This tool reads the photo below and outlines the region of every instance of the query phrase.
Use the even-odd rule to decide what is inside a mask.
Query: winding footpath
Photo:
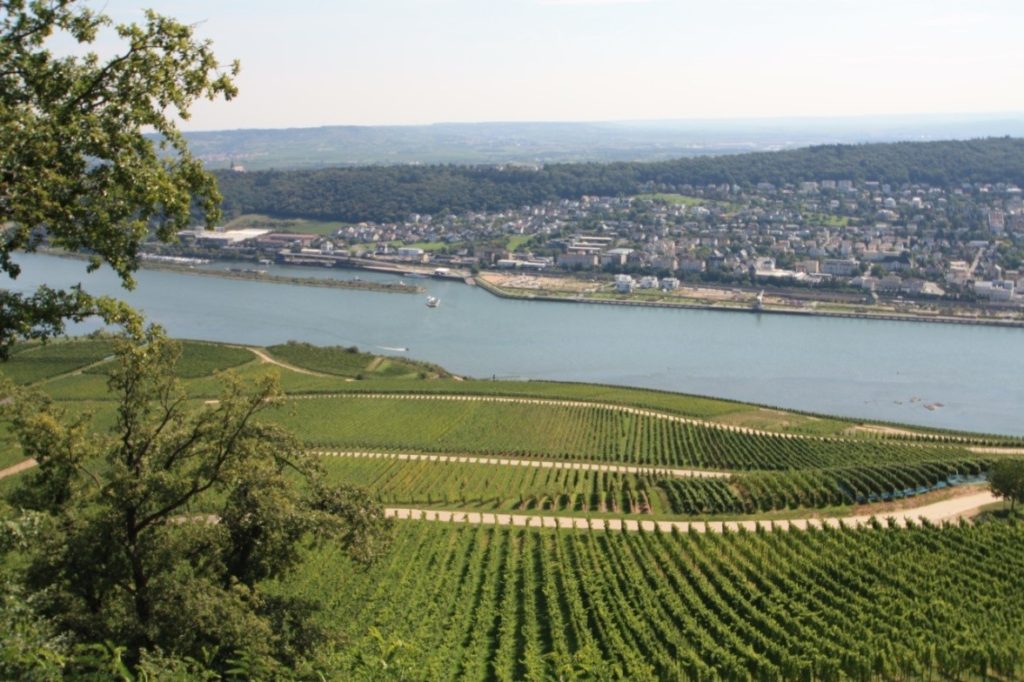
[[[287,363],[272,356],[265,350],[257,347],[243,346],[248,350],[254,354],[263,363],[275,365],[284,369],[301,374],[312,376],[331,378],[339,378],[332,375],[326,374],[303,368]]]
[[[27,459],[3,469],[0,469],[0,480],[12,476],[16,475],[37,466],[38,462],[34,459]]]

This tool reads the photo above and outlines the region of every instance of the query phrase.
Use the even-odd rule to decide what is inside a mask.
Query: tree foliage
[[[106,262],[130,288],[140,245],[151,232],[164,241],[189,224],[197,203],[209,223],[217,219],[219,197],[214,180],[190,154],[176,125],[197,98],[233,97],[237,64],[221,69],[208,42],[195,40],[192,28],[149,11],[143,25],[121,25],[114,28],[125,48],[106,60],[91,52],[81,56],[59,56],[49,50],[50,40],[59,34],[88,47],[102,30],[110,28],[110,19],[86,8],[81,0],[4,0],[0,5],[0,271],[13,279],[21,273],[13,257],[18,251],[32,251],[45,239],[55,246],[94,253],[91,270]],[[80,288],[59,291],[44,286],[30,295],[0,291],[0,354],[5,352],[16,337],[43,337],[60,332],[64,321],[107,312]],[[147,133],[155,130],[157,143]]]
[[[1015,507],[1016,502],[1024,498],[1024,459],[1005,459],[996,462],[989,473],[989,483],[993,494],[1011,501],[1011,510]]]
[[[985,140],[853,145],[826,145],[788,151],[691,158],[662,162],[549,164],[538,170],[510,167],[441,165],[420,167],[398,166],[237,173],[222,171],[217,174],[226,212],[259,213],[273,216],[350,221],[389,221],[405,219],[410,213],[427,213],[502,210],[559,199],[577,199],[584,195],[620,196],[652,190],[678,191],[688,186],[731,184],[750,186],[763,182],[782,184],[811,180],[873,180],[898,184],[917,181],[943,187],[964,182],[1024,182],[1024,139],[994,138]]]
[[[86,416],[69,416],[42,394],[20,391],[5,408],[26,455],[38,459],[39,467],[13,495],[13,500],[44,528],[20,548],[24,569],[17,582],[33,597],[37,615],[76,643],[112,642],[123,648],[125,661],[138,665],[144,652],[163,652],[179,659],[186,656],[222,671],[241,656],[250,664],[296,666],[330,641],[330,633],[317,624],[315,598],[282,597],[264,586],[293,572],[309,546],[336,542],[358,561],[371,563],[387,546],[390,525],[379,508],[359,489],[327,486],[315,458],[305,454],[293,436],[258,417],[274,407],[279,392],[272,378],[250,387],[225,374],[223,394],[215,404],[193,405],[171,373],[179,348],[152,328],[139,339],[118,342],[119,368],[110,376],[109,387],[118,400],[116,423],[107,434],[95,434]]]

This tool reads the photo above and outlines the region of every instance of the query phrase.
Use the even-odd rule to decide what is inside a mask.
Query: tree
[[[232,79],[238,72],[237,62],[222,69],[214,57],[209,42],[196,40],[190,27],[148,11],[144,25],[119,25],[115,31],[126,47],[105,61],[93,53],[78,57],[53,55],[47,45],[54,34],[62,34],[87,47],[111,20],[82,6],[82,0],[4,0],[0,5],[0,271],[14,280],[21,272],[13,257],[17,252],[34,250],[45,240],[57,247],[93,253],[90,272],[105,262],[116,271],[125,287],[132,288],[140,244],[151,234],[166,242],[192,221],[195,208],[211,226],[218,218],[219,195],[214,179],[189,152],[175,121],[189,117],[189,108],[198,97],[231,99],[236,92]],[[0,290],[0,360],[18,337],[45,337],[60,333],[66,320],[79,320],[94,314],[109,315],[114,307],[100,304],[80,288],[56,290],[44,286],[29,295]]]
[[[1024,497],[1024,459],[1004,459],[994,463],[988,475],[990,486],[992,493],[1010,501],[1011,505],[1011,512],[1015,507],[1015,503]]]
[[[222,669],[233,656],[251,666],[298,665],[331,640],[314,617],[317,601],[265,591],[263,584],[286,576],[301,562],[305,548],[328,542],[340,543],[357,562],[370,562],[386,549],[391,523],[362,490],[327,485],[315,456],[305,454],[296,439],[260,415],[275,408],[279,394],[273,378],[248,387],[228,374],[218,403],[194,406],[171,373],[180,350],[152,327],[137,338],[118,341],[119,366],[109,376],[109,388],[117,398],[115,421],[108,434],[95,434],[87,417],[66,415],[41,393],[16,392],[5,408],[26,456],[36,458],[40,466],[14,494],[14,502],[43,527],[29,547],[22,547],[24,570],[19,582],[32,597],[39,616],[78,643],[112,642],[124,648],[125,660],[134,665],[155,652],[191,658]]]

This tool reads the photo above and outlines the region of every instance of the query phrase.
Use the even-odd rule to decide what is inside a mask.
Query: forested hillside
[[[1024,185],[1024,138],[991,138],[971,141],[816,146],[798,150],[683,159],[655,163],[551,164],[538,170],[516,167],[468,166],[391,166],[288,171],[222,172],[217,175],[228,214],[257,213],[274,216],[351,221],[387,221],[400,219],[412,213],[436,214],[441,211],[497,210],[582,195],[626,195],[652,189],[678,190],[685,185],[732,183],[747,185],[765,182],[777,184],[826,179],[875,180],[892,183],[919,182],[943,186],[965,182],[1010,182]]]

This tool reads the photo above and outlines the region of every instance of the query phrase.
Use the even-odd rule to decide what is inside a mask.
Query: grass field
[[[828,213],[817,213],[809,217],[809,220],[823,225],[835,227],[844,227],[849,226],[850,218],[846,216],[842,216]]]
[[[712,208],[717,207],[727,211],[735,211],[740,209],[740,206],[732,202],[712,200],[674,193],[651,193],[647,194],[636,195],[634,199],[653,201],[679,205],[683,205],[688,207],[703,206]]]
[[[514,251],[521,247],[532,239],[534,235],[515,235],[508,237],[506,243],[506,248],[510,251]]]
[[[345,223],[334,221],[314,221],[302,219],[279,219],[257,214],[244,214],[233,219],[225,225],[225,229],[243,229],[247,228],[268,229],[277,232],[285,232],[314,234],[328,236],[345,227]]]
[[[394,248],[404,247],[421,249],[428,252],[441,250],[450,247],[458,247],[459,245],[440,241],[432,242],[417,242],[405,243],[400,240],[396,240],[389,243],[390,246]]]
[[[661,202],[670,204],[683,205],[688,207],[705,205],[710,202],[700,198],[673,193],[653,193],[637,195],[635,198],[639,200],[643,200]]]

